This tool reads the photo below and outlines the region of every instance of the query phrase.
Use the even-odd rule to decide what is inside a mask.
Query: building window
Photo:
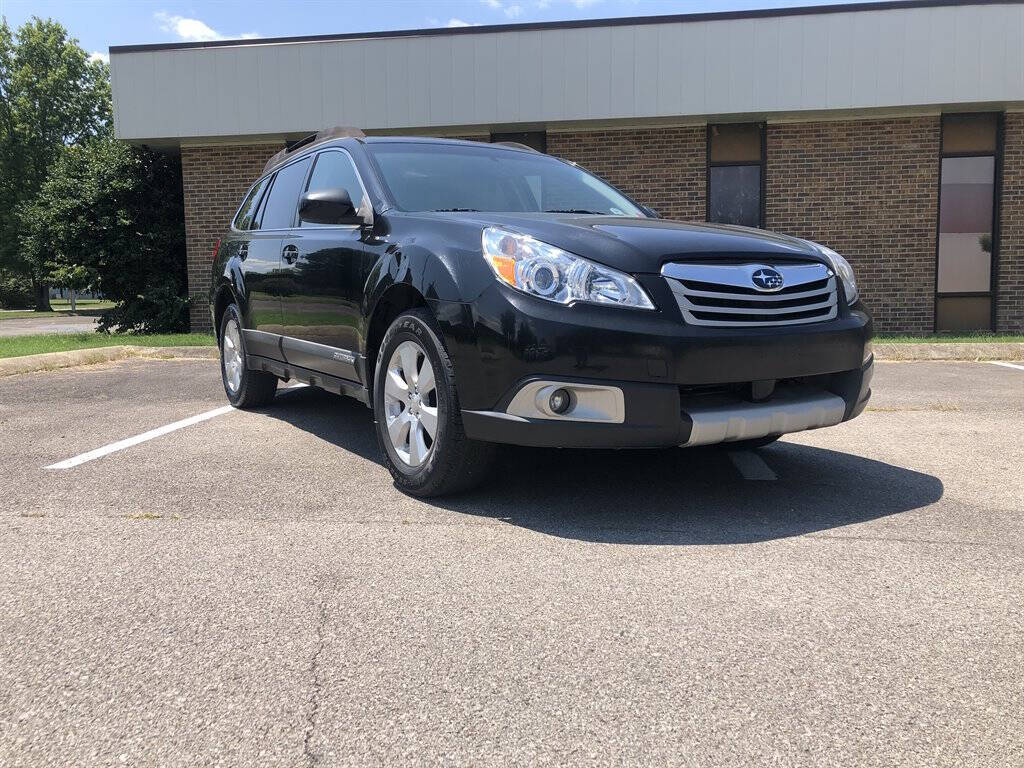
[[[709,222],[762,227],[764,218],[764,171],[765,125],[760,123],[709,125],[707,133],[707,218]]]
[[[967,115],[945,115],[942,119],[942,130],[938,227],[935,329],[939,331],[962,331],[991,330],[993,326],[993,265],[997,247],[996,226],[996,186],[999,169],[1001,117],[997,112]]]
[[[491,142],[512,142],[522,144],[542,153],[546,153],[547,149],[546,136],[546,131],[532,131],[530,132],[504,132],[491,134]]]

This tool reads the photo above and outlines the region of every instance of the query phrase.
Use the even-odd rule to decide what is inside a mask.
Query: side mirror
[[[355,208],[347,191],[340,188],[328,188],[304,193],[300,199],[299,212],[302,221],[325,225],[361,225],[367,223],[362,215]]]

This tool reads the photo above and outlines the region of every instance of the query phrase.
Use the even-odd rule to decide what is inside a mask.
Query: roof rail
[[[491,142],[499,146],[503,146],[516,149],[525,150],[536,153],[540,152],[534,148],[520,142],[508,141]]]
[[[310,134],[276,153],[268,160],[263,170],[263,174],[280,164],[290,155],[298,150],[334,139],[349,137],[359,139],[364,139],[365,135],[363,131],[357,128],[341,126],[335,126],[331,128],[321,130],[314,134]]]

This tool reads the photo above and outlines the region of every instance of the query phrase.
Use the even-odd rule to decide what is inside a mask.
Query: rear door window
[[[288,229],[294,226],[299,196],[310,164],[310,158],[307,157],[278,171],[264,207],[260,228],[264,230],[277,229]]]
[[[246,197],[234,220],[233,225],[238,230],[247,230],[253,228],[252,226],[260,198],[268,183],[269,177],[261,180],[253,186],[249,193]]]

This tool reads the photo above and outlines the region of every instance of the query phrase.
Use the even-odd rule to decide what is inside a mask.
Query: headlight
[[[817,249],[831,261],[834,270],[839,276],[843,285],[847,302],[850,306],[856,301],[858,294],[858,290],[854,272],[852,266],[838,253],[832,249],[819,244],[814,244]]]
[[[527,236],[495,227],[484,228],[482,239],[483,256],[499,279],[508,285],[533,296],[566,305],[576,302],[582,302],[654,310],[654,305],[635,279],[624,273],[593,262]]]

